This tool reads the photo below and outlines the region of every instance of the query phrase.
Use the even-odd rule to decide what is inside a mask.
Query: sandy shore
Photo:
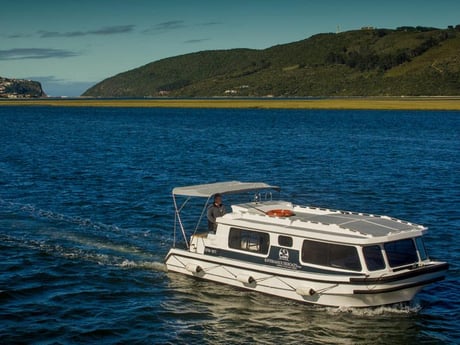
[[[364,109],[387,110],[460,110],[460,97],[367,97],[363,98],[338,98],[316,99],[206,99],[106,99],[80,98],[58,99],[53,98],[39,99],[4,99],[0,100],[0,106],[58,106],[81,107],[147,107],[158,108],[162,107],[183,108],[249,108],[272,109]]]

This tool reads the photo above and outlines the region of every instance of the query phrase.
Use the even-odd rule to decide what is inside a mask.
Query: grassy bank
[[[96,99],[86,98],[64,99],[8,99],[0,100],[0,106],[53,106],[76,107],[145,107],[158,108],[162,107],[181,108],[249,108],[272,109],[363,109],[386,110],[460,110],[460,97],[371,97],[369,98],[342,98],[320,99]]]

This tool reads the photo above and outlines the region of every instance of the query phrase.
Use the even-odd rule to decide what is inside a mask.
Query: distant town
[[[7,98],[11,99],[22,98],[32,98],[45,97],[46,95],[43,90],[40,83],[36,81],[20,79],[12,79],[4,78],[0,77],[0,98]]]

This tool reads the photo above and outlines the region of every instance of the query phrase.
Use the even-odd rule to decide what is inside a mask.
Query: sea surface
[[[0,114],[0,344],[458,344],[460,340],[460,239],[460,112],[420,111],[337,111],[315,110],[79,108],[51,107],[2,107]],[[259,181],[282,186],[281,198],[300,204],[388,215],[428,226],[425,243],[431,257],[450,262],[447,278],[424,289],[411,304],[360,309],[311,306],[165,272],[163,260],[172,243],[174,219],[171,191],[173,187],[228,180]]]

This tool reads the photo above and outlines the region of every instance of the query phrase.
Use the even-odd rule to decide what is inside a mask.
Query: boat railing
[[[256,193],[254,196],[254,200],[252,200],[256,203],[264,201],[272,201],[273,197],[273,196],[272,192],[268,191],[264,193]]]

